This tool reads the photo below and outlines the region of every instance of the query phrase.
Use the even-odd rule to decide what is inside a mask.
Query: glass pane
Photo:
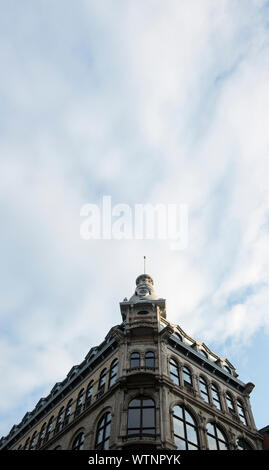
[[[131,407],[141,407],[141,400],[139,399],[135,399],[131,401],[129,405],[129,409]]]
[[[146,367],[154,367],[155,363],[154,358],[146,358],[145,365],[146,363]]]
[[[109,439],[107,439],[104,443],[103,449],[106,450],[110,449],[109,448]]]
[[[170,366],[170,370],[171,374],[173,374],[177,376],[179,375],[178,372],[178,371],[177,367],[173,366]]]
[[[110,435],[110,423],[106,426],[105,431],[105,438],[108,438]]]
[[[171,376],[171,380],[172,380],[174,384],[179,385],[179,377],[172,375]]]
[[[140,410],[138,409],[129,409],[128,416],[128,428],[139,428],[140,426]]]
[[[154,407],[155,405],[153,400],[151,399],[143,399],[142,401],[142,405],[143,407],[147,407],[149,406]]]
[[[182,450],[186,450],[186,442],[176,437],[175,436],[174,442],[175,440],[175,444],[177,447],[177,449]]]
[[[97,441],[96,441],[98,445],[102,440],[103,436],[103,429],[99,431],[97,437]]]
[[[199,450],[199,447],[198,446],[194,446],[194,445],[188,443],[188,450]]]
[[[216,439],[208,435],[207,437],[208,441],[209,449],[212,450],[217,450],[217,446]]]
[[[187,433],[187,440],[193,442],[191,443],[197,444],[198,442],[196,429],[193,427],[189,425],[186,425]]]
[[[183,422],[180,420],[174,417],[173,421],[174,425],[174,434],[176,435],[184,438],[185,436]]]
[[[207,426],[207,431],[208,433],[213,435],[214,436],[215,436],[215,432],[214,427],[211,423],[208,423]]]
[[[185,417],[186,421],[194,425],[195,425],[194,419],[192,417],[186,409],[185,411]]]
[[[224,434],[220,431],[220,430],[216,425],[217,436],[218,438],[224,441],[226,441]]]
[[[142,410],[142,427],[154,427],[155,425],[155,412],[154,408],[147,408]]]
[[[177,405],[177,407],[176,405],[173,409],[174,415],[181,418],[182,419],[183,419],[182,410],[182,408],[181,407]]]
[[[219,449],[222,450],[228,450],[228,448],[226,444],[222,442],[219,441]]]

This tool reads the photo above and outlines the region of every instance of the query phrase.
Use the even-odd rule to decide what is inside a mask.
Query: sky
[[[153,277],[156,292],[167,301],[167,319],[235,365],[241,380],[256,385],[250,397],[258,430],[269,424],[268,396],[269,283],[269,132],[269,2],[264,0],[111,0],[29,0],[0,1],[0,64],[0,205],[1,215],[0,250],[0,376],[0,436],[7,434],[12,426],[19,423],[27,411],[31,411],[42,396],[47,396],[55,383],[64,379],[73,365],[81,363],[91,347],[99,344],[112,326],[122,322],[118,303],[134,293],[136,277],[143,272],[143,255],[147,256],[147,272]],[[169,241],[160,239],[84,240],[80,237],[81,206],[95,203],[99,208],[104,195],[110,196],[113,205],[126,204],[133,210],[134,204],[185,204],[188,208],[188,243],[184,250],[172,250]]]

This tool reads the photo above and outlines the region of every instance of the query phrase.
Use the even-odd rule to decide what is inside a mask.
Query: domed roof
[[[140,302],[156,300],[160,299],[156,294],[154,290],[154,282],[151,276],[147,274],[142,274],[137,277],[136,282],[136,289],[134,294],[129,300],[129,302],[135,303]]]

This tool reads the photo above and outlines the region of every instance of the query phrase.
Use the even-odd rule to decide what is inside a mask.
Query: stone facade
[[[104,341],[99,347],[91,349],[82,363],[72,368],[64,381],[55,385],[48,397],[42,398],[31,413],[27,413],[20,424],[13,427],[8,436],[0,440],[1,450],[6,449],[108,449],[138,448],[143,449],[212,449],[216,448],[239,449],[262,449],[262,438],[256,429],[249,398],[254,385],[241,382],[232,364],[227,360],[216,355],[203,343],[199,343],[190,337],[177,325],[173,325],[166,320],[166,302],[155,294],[152,278],[145,274],[137,277],[135,294],[131,298],[120,303],[122,323],[111,329]]]

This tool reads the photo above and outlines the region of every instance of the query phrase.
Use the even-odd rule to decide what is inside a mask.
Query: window
[[[105,388],[106,377],[107,369],[105,369],[107,368],[103,369],[100,375],[98,387],[99,390]]]
[[[170,361],[170,377],[174,384],[179,385],[180,385],[180,382],[179,369],[177,361],[175,359],[171,358]]]
[[[84,391],[84,388],[80,390],[77,400],[75,412],[75,416],[79,415],[81,411],[82,407]]]
[[[130,363],[130,367],[131,369],[134,368],[140,367],[140,354],[138,352],[134,352],[131,354]]]
[[[228,450],[228,446],[227,439],[223,433],[216,424],[212,423],[208,423],[207,428],[207,437],[209,450]]]
[[[242,404],[238,399],[237,401],[238,413],[241,421],[246,425],[247,425],[246,415],[245,412],[244,408]]]
[[[220,398],[219,392],[217,387],[213,384],[212,383],[211,388],[213,404],[220,410],[222,410],[222,408]]]
[[[231,374],[231,370],[228,366],[224,365],[223,367],[226,371],[227,372],[230,374]]]
[[[99,421],[98,423],[96,436],[95,449],[102,450],[108,450],[109,448],[110,429],[111,427],[111,413],[107,411]]]
[[[75,439],[72,446],[72,450],[83,450],[84,446],[84,433],[82,432],[78,434],[78,435]]]
[[[45,438],[46,442],[48,440],[51,432],[54,418],[54,416],[52,416],[49,421],[47,426]]]
[[[73,403],[73,399],[71,399],[70,401],[69,399],[68,405],[67,403],[65,414],[64,421],[63,425],[66,426],[69,422],[70,417],[71,413],[72,403]]]
[[[118,369],[118,359],[115,359],[112,363],[110,368],[109,381],[109,388],[113,386],[116,381],[117,377]]]
[[[37,444],[37,448],[41,447],[45,434],[46,425],[46,421],[42,426],[40,431],[38,440]]]
[[[155,366],[155,356],[154,352],[147,352],[145,355],[145,366],[148,367],[154,368]]]
[[[189,411],[183,406],[176,405],[173,409],[173,423],[174,437],[174,441],[176,445],[178,450],[199,450],[199,441],[197,425],[195,420]]]
[[[23,449],[26,450],[27,450],[28,446],[29,446],[30,438],[29,436],[26,441]]]
[[[89,406],[90,406],[92,398],[93,390],[94,381],[92,379],[88,385],[86,392],[85,407],[85,408]]]
[[[191,372],[189,368],[185,366],[184,368],[183,366],[183,377],[184,385],[188,387],[192,387],[192,377]]]
[[[208,403],[210,403],[210,399],[209,395],[208,386],[206,380],[202,377],[201,376],[199,380],[200,384],[200,390],[202,398]]]
[[[146,315],[150,312],[144,310],[143,311],[139,311],[138,310],[137,315]]]
[[[226,399],[229,412],[233,414],[235,413],[235,409],[233,400],[232,396],[228,393],[226,393]]]
[[[129,403],[128,412],[128,429],[127,431],[128,435],[137,435],[141,440],[143,436],[148,435],[155,435],[155,403],[153,399],[145,397],[139,397],[134,399]]]
[[[64,407],[62,407],[59,412],[58,415],[55,428],[54,430],[54,434],[58,433],[60,429],[62,421],[64,411]]]
[[[36,438],[37,432],[38,431],[35,431],[30,442],[29,450],[33,450],[34,448]]]
[[[240,438],[240,439],[237,440],[237,446],[236,450],[253,450],[253,449],[245,440]]]

